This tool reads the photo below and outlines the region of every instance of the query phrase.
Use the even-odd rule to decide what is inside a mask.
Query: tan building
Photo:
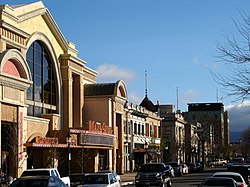
[[[166,162],[179,162],[177,163],[185,162],[186,156],[185,157],[186,152],[185,148],[186,148],[185,139],[186,139],[185,134],[185,127],[187,123],[184,118],[184,117],[180,111],[174,112],[174,105],[159,105],[160,115],[163,119],[161,123],[161,135],[162,141],[163,157],[163,161]]]
[[[139,166],[144,163],[155,161],[157,162],[161,161],[160,146],[161,142],[160,133],[160,125],[161,119],[159,114],[155,112],[149,110],[144,107],[137,105],[132,104],[134,103],[127,103],[125,109],[127,113],[124,132],[124,143],[125,155],[125,172],[132,172]]]
[[[119,173],[124,173],[124,121],[125,117],[124,106],[127,100],[127,94],[125,85],[123,81],[107,84],[96,84],[97,72],[89,68],[84,60],[77,58],[78,52],[73,43],[67,41],[47,8],[40,1],[32,4],[16,6],[0,5],[0,14],[0,98],[1,144],[0,148],[1,158],[1,168],[9,175],[17,177],[27,168],[48,167],[57,167],[62,175],[71,172],[86,172],[109,168],[115,170]]]

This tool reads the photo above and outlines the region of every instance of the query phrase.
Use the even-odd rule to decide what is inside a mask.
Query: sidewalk
[[[120,175],[121,179],[121,186],[124,186],[134,184],[134,183],[136,172],[132,172],[134,173],[127,173]]]

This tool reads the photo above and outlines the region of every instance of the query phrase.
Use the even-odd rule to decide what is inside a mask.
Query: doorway
[[[1,163],[3,172],[8,176],[11,176],[16,177],[17,175],[17,168],[18,148],[18,130],[17,123],[6,123],[2,122],[1,127],[1,148],[2,152]]]

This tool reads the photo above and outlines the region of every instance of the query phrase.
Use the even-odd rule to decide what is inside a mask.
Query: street
[[[199,173],[194,173],[185,175],[180,177],[176,177],[172,178],[172,187],[195,187],[199,185],[204,179],[210,176],[214,173],[218,171],[224,171],[227,169],[225,168],[209,168],[204,171],[205,172]],[[134,184],[132,185],[127,185],[131,187],[132,187],[136,186]]]

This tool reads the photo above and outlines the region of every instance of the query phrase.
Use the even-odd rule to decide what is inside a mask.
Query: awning
[[[33,143],[26,143],[23,145],[27,147],[46,148],[68,148],[68,145],[66,144],[49,144]],[[84,146],[70,145],[70,148],[73,149],[81,148],[98,149],[113,149],[113,147],[105,146],[88,146],[86,145]]]
[[[145,149],[134,149],[133,152],[147,152],[147,150]]]

